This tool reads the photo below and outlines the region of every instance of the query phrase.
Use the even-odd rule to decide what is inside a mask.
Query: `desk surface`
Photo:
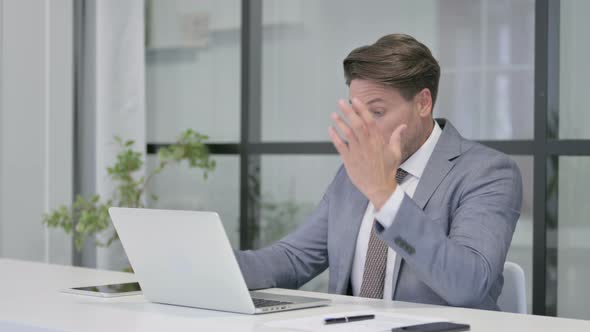
[[[0,259],[0,330],[27,331],[220,331],[279,331],[263,324],[269,321],[368,309],[385,310],[395,313],[444,318],[470,324],[472,331],[590,331],[590,321],[512,314],[488,311],[366,299],[344,296],[273,288],[272,292],[330,298],[333,302],[332,306],[253,316],[150,303],[141,296],[133,296],[111,299],[104,299],[62,293],[58,290],[74,286],[134,281],[134,274],[11,260]]]

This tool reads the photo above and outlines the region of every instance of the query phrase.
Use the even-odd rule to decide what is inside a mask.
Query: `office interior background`
[[[337,110],[336,100],[348,97],[340,63],[354,47],[371,43],[388,33],[409,33],[428,46],[441,64],[442,74],[434,116],[448,118],[463,135],[511,155],[523,174],[524,202],[508,258],[525,269],[530,313],[590,320],[590,240],[590,207],[587,194],[590,187],[590,113],[587,109],[590,45],[588,37],[590,2],[583,0],[324,0],[320,1],[226,0],[50,0],[0,0],[0,257],[113,269],[126,267],[125,256],[119,243],[103,249],[88,241],[80,253],[73,248],[71,236],[40,223],[43,215],[61,204],[70,204],[76,195],[109,194],[113,188],[104,169],[113,163],[117,150],[113,136],[136,140],[135,146],[145,157],[147,170],[157,167],[156,152],[189,127],[208,136],[208,146],[217,166],[207,179],[185,165],[174,166],[157,176],[149,189],[161,198],[149,207],[218,211],[234,248],[257,248],[273,242],[306,220],[341,163],[327,136],[330,112]],[[310,290],[327,291],[326,272],[303,287]]]

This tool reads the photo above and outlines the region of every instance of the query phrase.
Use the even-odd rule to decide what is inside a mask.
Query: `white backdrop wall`
[[[590,247],[588,239],[590,235],[590,206],[588,202],[588,188],[590,188],[590,156],[564,156],[559,158],[558,216],[557,263],[556,271],[558,284],[557,290],[558,316],[585,319],[590,319],[590,308],[587,304],[590,296],[590,287],[587,287],[587,281],[590,277]],[[560,31],[559,106],[559,139],[590,139],[590,113],[588,109],[588,77],[590,77],[590,65],[588,61],[590,54],[590,44],[587,36],[590,26],[586,13],[590,12],[590,2],[582,0],[562,0],[561,5]]]
[[[72,0],[23,1],[17,0],[0,0],[0,257],[69,264],[71,260],[71,239],[60,230],[49,230],[41,224],[43,214],[61,204],[68,204],[72,198],[72,125],[73,121],[72,104]]]
[[[85,77],[86,91],[85,96],[91,96],[85,106],[90,108],[89,113],[95,118],[95,140],[93,150],[95,154],[95,192],[104,198],[111,197],[115,188],[107,173],[106,168],[114,164],[117,154],[120,150],[114,140],[115,136],[135,141],[134,149],[143,153],[145,158],[145,89],[144,0],[93,0],[87,1],[86,24],[93,24],[93,27],[87,27],[91,34],[86,36],[84,42],[89,44],[93,52],[85,55],[93,59],[84,59],[86,65],[85,72],[92,74]],[[119,241],[108,248],[97,248],[96,257],[96,267],[107,269],[121,269],[129,266]],[[112,229],[104,234],[98,235],[103,241],[111,235]]]

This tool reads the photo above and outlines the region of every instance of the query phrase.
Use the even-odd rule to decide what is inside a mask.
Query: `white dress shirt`
[[[395,218],[404,197],[404,193],[412,198],[423,172],[430,157],[442,132],[440,126],[435,122],[434,127],[429,137],[421,147],[399,167],[409,173],[380,210],[376,212],[372,203],[369,202],[361,224],[357,239],[351,274],[352,295],[357,296],[360,294],[370,233],[373,226],[373,220],[375,219],[385,228],[389,227]],[[383,299],[387,299],[392,300],[394,295],[393,282],[393,273],[396,255],[395,251],[389,248],[387,257]]]

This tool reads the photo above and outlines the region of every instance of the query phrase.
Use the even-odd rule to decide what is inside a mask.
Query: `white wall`
[[[329,113],[337,109],[336,100],[348,97],[342,71],[341,61],[353,48],[373,42],[380,36],[394,32],[411,33],[436,50],[436,18],[437,1],[385,0],[373,1],[371,7],[357,0],[315,1],[263,1],[263,27],[262,136],[264,140],[277,141],[293,140],[328,141],[327,128],[330,123]],[[240,0],[175,0],[163,1],[151,0],[150,4],[148,33],[150,42],[147,53],[147,86],[148,142],[170,142],[185,128],[191,127],[210,136],[214,142],[239,142],[240,121]],[[209,21],[205,43],[197,47],[188,47],[179,41],[183,31],[183,18],[192,15],[204,15]]]
[[[116,188],[106,169],[116,162],[117,155],[121,150],[115,141],[115,136],[135,141],[134,150],[145,156],[145,85],[144,10],[144,0],[87,0],[85,7],[83,46],[86,53],[80,60],[84,77],[82,103],[79,112],[83,127],[93,134],[81,133],[87,141],[82,144],[84,148],[79,150],[81,159],[86,159],[86,174],[82,180],[86,182],[82,191],[86,194],[99,194],[103,202],[113,197]],[[91,257],[93,253],[85,252],[81,264],[104,269],[120,270],[129,266],[120,242],[116,242],[108,248],[96,247],[95,263]],[[97,236],[100,242],[105,242],[114,231],[112,227]],[[140,177],[144,170],[140,170],[135,176]]]
[[[533,134],[534,0],[452,0],[375,0],[368,2],[353,0],[333,0],[313,1],[263,1],[262,108],[262,138],[266,141],[328,141],[326,129],[330,122],[329,113],[336,110],[336,100],[348,97],[342,70],[342,60],[353,48],[372,43],[381,36],[391,33],[410,33],[430,48],[442,67],[441,85],[435,111],[436,116],[449,118],[464,136],[475,139],[531,139]],[[239,138],[240,74],[240,3],[236,0],[169,0],[151,1],[149,26],[150,42],[147,59],[148,118],[148,142],[171,142],[179,131],[189,126],[206,133],[216,142],[236,142]],[[184,19],[192,16],[208,19],[208,28],[204,29],[198,45],[191,47],[183,44],[181,36],[188,33]]]
[[[264,1],[263,17],[275,17],[277,21],[286,23],[271,25],[264,31],[263,53],[262,110],[262,139],[268,141],[330,141],[326,130],[331,123],[329,114],[337,110],[337,99],[348,99],[348,90],[345,84],[342,66],[342,62],[349,52],[360,46],[371,44],[384,35],[392,33],[405,33],[410,34],[430,47],[436,55],[436,27],[437,1],[431,0],[412,1],[404,0],[379,0],[370,2],[351,0],[329,1],[289,1],[289,5],[276,1]],[[292,12],[300,13],[299,17],[292,17]]]
[[[48,230],[41,223],[42,215],[58,205],[71,202],[72,192],[72,0],[25,1],[15,0],[0,0],[0,257],[70,264],[71,260],[71,240],[60,231]]]
[[[172,0],[166,1],[150,0],[148,15],[148,37],[146,80],[147,116],[150,120],[147,124],[147,142],[173,142],[182,130],[191,128],[208,135],[216,142],[237,142],[240,137],[240,0]],[[206,37],[207,42],[198,47],[191,47],[173,41],[179,40],[183,30],[182,19],[188,15],[206,15],[209,22]]]
[[[582,0],[563,0],[561,4],[560,35],[560,65],[559,81],[560,86],[559,115],[559,137],[563,139],[590,139],[590,128],[588,124],[590,120],[590,114],[587,110],[588,88],[588,77],[590,77],[590,65],[588,61],[590,54],[590,40],[587,35],[590,28],[590,23],[586,16],[590,8],[590,2]]]
[[[587,304],[590,296],[590,288],[587,284],[590,274],[590,247],[588,239],[590,235],[590,206],[588,202],[588,188],[590,188],[590,156],[565,156],[559,158],[558,217],[558,226],[557,275],[558,285],[557,290],[558,316],[583,319],[590,319],[590,308]],[[563,139],[590,139],[590,113],[588,109],[588,78],[590,74],[590,65],[588,61],[590,54],[590,43],[587,35],[590,28],[590,23],[587,18],[587,14],[590,10],[590,2],[583,0],[565,0],[561,2],[560,35],[560,63],[559,82],[560,86],[559,105],[559,137]]]

